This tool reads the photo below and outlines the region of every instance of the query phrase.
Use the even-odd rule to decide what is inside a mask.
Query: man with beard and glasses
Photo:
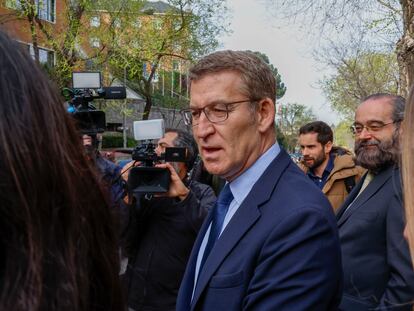
[[[349,193],[365,172],[363,168],[355,165],[352,155],[348,150],[340,147],[333,146],[333,133],[331,128],[325,123],[321,121],[316,121],[303,125],[299,131],[299,144],[303,158],[300,164],[301,168],[310,179],[319,187],[329,200],[334,210],[337,211]]]
[[[355,120],[352,129],[355,136],[355,143],[356,163],[369,170],[347,198],[337,214],[337,218],[342,249],[342,259],[344,275],[344,292],[340,310],[348,311],[371,310],[412,310],[412,304],[414,296],[414,272],[412,268],[410,255],[406,241],[403,236],[404,224],[404,219],[400,173],[398,166],[400,153],[399,142],[400,128],[403,118],[405,101],[402,97],[388,94],[374,94],[364,99],[356,109]]]

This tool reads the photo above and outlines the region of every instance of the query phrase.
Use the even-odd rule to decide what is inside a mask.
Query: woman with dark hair
[[[69,116],[65,111],[60,98],[41,71],[19,45],[0,32],[0,248],[0,310],[124,310],[118,277],[119,265],[116,234],[106,192],[84,155],[81,140]]]
[[[405,108],[405,113],[403,126],[402,145],[402,170],[404,190],[404,200],[406,216],[406,224],[405,235],[408,241],[411,253],[411,257],[414,265],[414,85],[412,86]]]

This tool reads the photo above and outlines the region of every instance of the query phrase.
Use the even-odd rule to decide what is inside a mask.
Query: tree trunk
[[[37,7],[34,1],[35,0],[31,0],[29,1],[21,2],[22,8],[25,12],[26,17],[30,27],[30,33],[32,40],[32,45],[34,53],[34,59],[37,64],[41,63],[40,62],[39,58],[38,37],[37,31],[35,23],[35,18],[37,14]]]
[[[150,93],[149,96],[146,96],[146,102],[143,114],[142,120],[148,120],[152,105],[152,98]]]
[[[403,96],[407,95],[414,80],[414,12],[414,0],[401,0],[401,3],[403,15],[403,34],[397,43],[396,48],[397,59],[399,67],[400,73],[400,82],[401,92]]]

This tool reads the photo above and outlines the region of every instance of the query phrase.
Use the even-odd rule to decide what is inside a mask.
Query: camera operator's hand
[[[157,194],[156,196],[160,196],[175,197],[182,201],[186,198],[189,192],[189,190],[184,184],[180,177],[178,175],[176,171],[170,163],[165,163],[163,164],[157,164],[156,167],[163,168],[167,168],[170,172],[171,179],[169,191],[166,193],[161,194]]]
[[[129,181],[128,180],[128,178],[130,171],[130,169],[134,166],[140,166],[141,162],[140,162],[133,160],[123,166],[121,173],[121,175],[125,182]]]

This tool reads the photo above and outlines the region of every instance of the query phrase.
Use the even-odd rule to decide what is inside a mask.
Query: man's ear
[[[272,128],[274,127],[275,117],[275,105],[274,101],[269,98],[263,98],[258,104],[256,112],[257,118],[258,128],[260,132],[266,132],[270,127]]]
[[[333,145],[334,144],[330,141],[329,141],[325,144],[324,149],[325,154],[329,154],[331,152]]]

